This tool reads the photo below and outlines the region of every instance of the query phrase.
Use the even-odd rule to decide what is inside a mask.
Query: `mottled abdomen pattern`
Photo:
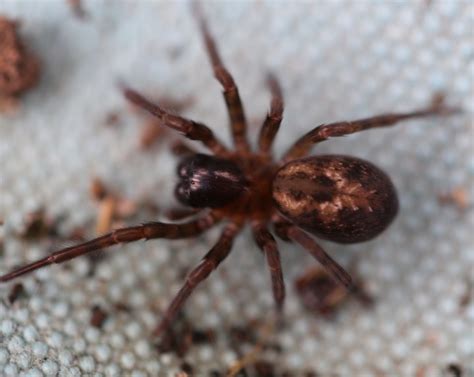
[[[291,161],[278,170],[273,182],[273,199],[279,211],[286,217],[301,228],[322,238],[341,243],[352,243],[365,241],[373,238],[382,232],[393,220],[398,210],[398,201],[395,189],[389,177],[381,170],[374,165],[364,160],[348,156],[338,155],[322,155]]]

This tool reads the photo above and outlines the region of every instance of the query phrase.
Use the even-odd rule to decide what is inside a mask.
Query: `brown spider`
[[[360,120],[339,122],[315,127],[294,143],[279,162],[273,161],[271,147],[282,120],[283,112],[283,98],[279,83],[274,76],[269,76],[268,83],[272,96],[270,110],[260,130],[257,151],[252,151],[246,136],[246,120],[238,90],[233,78],[222,62],[213,39],[201,14],[197,11],[197,17],[215,77],[223,87],[223,93],[229,114],[235,150],[228,150],[206,125],[168,113],[133,90],[125,88],[124,93],[128,100],[153,114],[165,125],[182,133],[186,138],[199,141],[211,151],[212,155],[203,154],[184,148],[185,155],[177,170],[179,180],[174,193],[179,201],[192,208],[187,215],[197,215],[197,219],[177,224],[155,222],[119,229],[90,241],[66,248],[0,277],[2,283],[54,263],[61,263],[85,254],[117,244],[156,238],[178,239],[195,237],[225,219],[226,223],[217,242],[192,271],[164,314],[153,334],[158,336],[166,330],[195,288],[229,255],[234,239],[246,223],[250,223],[255,241],[265,255],[271,276],[273,293],[278,314],[282,310],[285,294],[285,290],[279,253],[276,241],[268,229],[269,224],[274,224],[275,232],[281,239],[298,243],[323,265],[334,279],[349,289],[354,288],[350,275],[321,248],[306,232],[338,243],[353,243],[369,240],[381,233],[393,221],[398,209],[398,200],[394,186],[386,174],[371,163],[354,157],[339,155],[323,155],[307,157],[313,145],[332,137],[342,136],[377,127],[391,126],[400,121],[420,117],[451,114],[454,110],[438,104],[419,111],[386,114]]]

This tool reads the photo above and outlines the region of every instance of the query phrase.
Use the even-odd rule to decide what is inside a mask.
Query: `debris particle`
[[[114,111],[107,114],[105,120],[105,125],[109,127],[113,127],[117,126],[120,122],[120,114],[117,112]]]
[[[449,377],[461,377],[463,376],[463,372],[462,368],[459,364],[453,363],[451,363],[446,367],[446,371],[449,373]]]
[[[258,337],[257,336],[256,331],[249,331],[257,328],[259,322],[253,321],[249,325],[242,327],[235,327],[231,328],[230,345],[240,356],[238,360],[233,363],[229,368],[227,372],[227,377],[233,377],[243,375],[247,375],[246,368],[253,366],[255,367],[255,363],[259,360],[270,337],[275,332],[276,320],[274,319],[269,319],[260,326]],[[250,351],[242,355],[240,348],[242,342],[247,342],[250,341],[253,347]]]
[[[18,98],[21,94],[35,85],[38,81],[40,70],[40,66],[39,61],[36,56],[29,52],[20,38],[17,32],[19,22],[10,20],[5,17],[0,15],[0,111],[8,112],[16,109],[18,102]]]
[[[176,354],[179,357],[184,357],[190,348],[192,344],[192,329],[190,324],[185,317],[184,313],[180,313],[177,318],[170,327],[161,337],[158,344],[156,346],[157,351],[160,353],[168,353],[168,352]]]
[[[195,345],[210,344],[216,342],[216,333],[212,328],[200,329],[195,329],[190,321],[186,318],[185,314],[181,313],[178,318],[178,319],[166,333],[164,333],[157,345],[157,349],[159,353],[166,353],[170,352],[175,354],[179,357],[184,357],[192,346]],[[192,374],[192,372],[183,368],[183,371],[189,374]]]
[[[318,266],[314,266],[307,270],[303,275],[296,279],[295,283],[294,283],[296,291],[300,297],[304,306],[311,311],[321,314],[327,317],[334,313],[335,309],[346,299],[347,293],[346,289],[342,286],[334,281],[325,271],[324,269]]]
[[[196,329],[192,330],[192,340],[193,344],[199,344],[214,343],[216,339],[216,335],[214,330],[210,329],[198,330],[200,329]]]
[[[467,209],[469,205],[469,196],[467,190],[463,187],[459,186],[454,188],[450,191],[445,193],[438,194],[438,200],[440,204],[444,204],[455,205],[461,212]]]
[[[83,20],[87,18],[87,14],[83,7],[82,0],[67,0],[72,11],[75,17],[79,19]]]
[[[116,206],[117,202],[116,198],[112,196],[108,196],[99,202],[99,208],[96,225],[96,234],[101,235],[106,233],[110,231],[112,227],[112,221],[116,210]]]
[[[27,294],[26,293],[24,287],[22,283],[16,283],[11,289],[8,295],[8,302],[11,304],[13,304],[18,298],[23,297]]]
[[[44,208],[40,207],[40,208],[26,215],[23,226],[23,228],[18,234],[18,236],[26,240],[35,240],[44,237],[58,237],[58,231],[57,227],[60,220],[60,218],[54,219],[46,215],[46,212]]]
[[[77,242],[81,242],[85,241],[85,239],[86,231],[84,227],[79,226],[74,228],[73,228],[66,238],[67,240]]]
[[[375,300],[366,290],[361,279],[355,279],[357,289],[351,294],[342,286],[333,280],[325,270],[319,266],[315,266],[310,268],[295,280],[294,284],[296,291],[300,297],[304,306],[309,310],[324,316],[328,319],[332,317],[337,309],[349,298],[353,295],[365,306],[369,307],[373,305]],[[351,276],[356,277],[357,275],[354,271]]]
[[[222,373],[216,370],[211,370],[209,374],[209,377],[222,377],[223,375]]]
[[[108,195],[108,191],[105,185],[101,179],[97,177],[94,177],[91,182],[89,190],[91,196],[94,200],[98,201],[102,200]]]
[[[248,325],[246,326],[233,326],[230,328],[230,332],[229,334],[231,341],[237,343],[237,344],[248,343],[254,344],[256,341],[257,337],[255,331],[255,330],[252,326]]]
[[[184,362],[181,364],[181,368],[183,372],[187,375],[192,375],[193,373],[193,368],[191,364],[187,362]]]
[[[137,204],[131,200],[121,196],[108,188],[100,178],[96,177],[92,179],[89,190],[92,199],[98,202],[99,208],[96,221],[96,234],[100,235],[109,232],[115,224],[120,223],[125,219],[135,215],[137,211]]]
[[[273,364],[267,361],[263,360],[257,360],[254,364],[255,371],[257,376],[262,377],[274,377],[275,375],[275,369]]]
[[[92,308],[90,320],[90,324],[95,327],[100,328],[102,327],[104,323],[108,316],[107,312],[106,312],[98,305],[96,305]]]
[[[183,46],[179,45],[180,46],[176,45],[177,46],[170,46],[167,50],[169,56],[171,60],[176,60],[182,55],[184,48],[183,50]]]
[[[128,304],[122,302],[118,302],[114,304],[114,307],[116,310],[128,313],[130,313],[132,309],[131,308]]]
[[[465,309],[468,306],[472,299],[473,289],[473,284],[469,277],[467,277],[465,283],[465,291],[462,295],[459,301],[459,305],[461,309]]]

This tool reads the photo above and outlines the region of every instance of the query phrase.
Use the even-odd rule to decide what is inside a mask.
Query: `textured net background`
[[[323,243],[327,250],[345,266],[357,259],[358,270],[376,299],[374,309],[367,309],[352,299],[331,322],[305,311],[293,288],[292,280],[314,262],[294,245],[280,244],[288,292],[286,306],[287,326],[273,336],[283,352],[266,351],[266,360],[274,360],[277,372],[314,370],[325,376],[448,376],[447,364],[458,363],[466,375],[474,374],[474,305],[471,301],[474,257],[472,195],[474,167],[473,150],[473,3],[460,1],[406,2],[332,1],[328,2],[207,2],[204,8],[223,57],[239,85],[249,119],[262,120],[269,106],[269,95],[263,82],[268,69],[279,76],[286,96],[285,118],[275,147],[280,153],[294,138],[320,123],[424,106],[435,91],[444,90],[448,101],[466,109],[462,116],[409,122],[393,129],[377,130],[326,142],[316,151],[351,154],[374,161],[391,175],[400,193],[401,211],[392,228],[372,242],[349,246]],[[44,71],[40,85],[24,99],[20,113],[0,119],[0,213],[6,224],[0,229],[6,243],[0,259],[0,272],[46,254],[50,245],[45,241],[29,244],[14,237],[25,215],[43,204],[51,216],[66,214],[61,227],[66,230],[93,221],[97,210],[88,193],[91,176],[99,176],[132,199],[151,194],[160,205],[172,202],[175,161],[165,148],[145,154],[137,149],[140,120],[129,111],[115,83],[122,79],[147,94],[196,99],[183,115],[205,122],[228,141],[226,114],[218,85],[213,77],[188,4],[165,2],[83,1],[88,17],[84,22],[74,17],[66,1],[0,1],[0,12],[22,20],[22,35],[42,59]],[[142,242],[112,249],[93,277],[88,276],[91,261],[83,258],[68,264],[45,269],[23,279],[27,296],[10,305],[7,298],[11,285],[0,286],[0,375],[119,375],[142,376],[179,372],[182,360],[172,353],[157,355],[149,336],[161,312],[182,283],[182,269],[196,264],[218,234],[215,230],[198,240]],[[216,344],[193,346],[184,358],[198,371],[224,370],[239,357],[225,339],[229,327],[251,319],[270,320],[273,307],[268,274],[262,257],[247,232],[235,243],[233,254],[191,298],[185,312],[195,325],[213,327],[219,335]],[[469,207],[462,212],[455,205],[440,205],[438,195],[461,186],[469,193]],[[101,330],[89,325],[91,307],[100,303],[110,314]],[[110,111],[120,111],[120,126],[104,127],[104,120]],[[131,313],[120,313],[112,308],[120,300],[132,307]]]

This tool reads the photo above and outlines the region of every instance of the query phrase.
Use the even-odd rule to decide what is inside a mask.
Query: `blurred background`
[[[278,156],[293,140],[320,123],[364,117],[383,112],[410,110],[426,106],[435,95],[465,110],[461,115],[407,122],[396,127],[366,132],[322,143],[313,153],[345,153],[370,160],[390,174],[399,192],[401,210],[393,226],[372,242],[348,246],[321,242],[328,252],[364,284],[367,298],[340,296],[336,303],[312,306],[306,298],[337,290],[323,280],[320,286],[302,283],[300,279],[315,262],[295,245],[280,243],[287,293],[285,325],[272,330],[273,306],[269,275],[261,254],[246,231],[236,242],[230,258],[191,296],[171,338],[157,343],[148,335],[182,283],[186,271],[199,262],[219,233],[215,229],[196,240],[138,242],[40,271],[0,288],[0,375],[56,375],[153,376],[180,373],[220,376],[243,360],[241,375],[396,376],[474,376],[473,229],[473,136],[474,6],[468,1],[371,2],[366,0],[297,2],[271,1],[203,2],[203,9],[224,61],[238,83],[254,140],[271,100],[264,82],[269,70],[279,77],[285,96],[285,115],[275,148]],[[97,235],[115,226],[160,219],[173,204],[176,160],[168,150],[176,135],[162,130],[147,116],[126,103],[118,88],[124,82],[181,115],[206,123],[222,138],[229,141],[225,108],[218,83],[214,79],[188,2],[87,0],[81,1],[0,1],[0,15],[19,21],[18,31],[24,44],[41,62],[39,81],[0,115],[0,273],[40,257],[64,245]]]

